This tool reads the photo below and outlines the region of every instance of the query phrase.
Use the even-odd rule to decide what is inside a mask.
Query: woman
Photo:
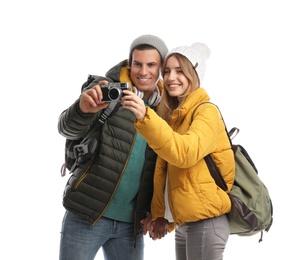
[[[152,223],[148,220],[144,224],[154,239],[161,238],[166,234],[166,230],[160,228],[164,222],[169,222],[169,232],[176,227],[175,234],[176,259],[183,260],[206,259],[210,260],[223,259],[223,254],[229,235],[229,224],[225,213],[230,211],[231,203],[227,194],[216,185],[209,171],[204,159],[205,155],[211,154],[222,174],[230,191],[233,183],[235,171],[234,157],[221,115],[215,105],[208,103],[210,99],[202,85],[206,64],[206,60],[209,56],[209,50],[207,46],[201,43],[196,43],[189,47],[185,46],[176,48],[169,52],[165,60],[162,72],[165,87],[157,113],[152,109],[148,107],[133,93],[125,91],[126,95],[123,99],[123,107],[133,112],[136,117],[135,127],[140,134],[158,155],[155,171],[154,182],[154,193],[151,207]]]

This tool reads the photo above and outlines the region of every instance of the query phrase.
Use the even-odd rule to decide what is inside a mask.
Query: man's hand
[[[141,220],[140,222],[143,226],[143,234],[146,235],[149,230],[152,230],[152,227],[151,227],[153,220],[152,221],[152,216],[150,213],[146,218]]]
[[[84,113],[95,113],[109,106],[110,102],[102,102],[103,96],[102,97],[102,92],[100,86],[103,85],[108,84],[108,82],[104,80],[98,83],[98,84],[82,93],[79,104],[80,110]]]

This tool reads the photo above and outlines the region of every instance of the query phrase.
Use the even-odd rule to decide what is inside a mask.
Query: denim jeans
[[[223,259],[223,253],[230,234],[229,225],[226,214],[221,216],[194,222],[188,222],[177,228],[175,232],[175,242],[176,260],[219,260]]]
[[[134,234],[134,224],[125,222],[118,221],[102,217],[97,223],[93,226],[87,221],[68,211],[66,211],[63,220],[62,225],[60,247],[60,260],[93,260],[95,257],[99,249],[102,248],[105,260],[143,260],[144,251],[144,243],[143,234],[135,239]]]

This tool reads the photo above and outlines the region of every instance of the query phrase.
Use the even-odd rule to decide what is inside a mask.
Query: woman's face
[[[181,69],[178,61],[175,56],[170,56],[172,57],[169,57],[165,65],[163,77],[164,85],[170,96],[174,97],[178,97],[183,95],[188,88],[189,86],[189,81],[186,77]]]

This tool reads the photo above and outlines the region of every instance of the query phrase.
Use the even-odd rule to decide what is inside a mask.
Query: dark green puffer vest
[[[63,197],[63,204],[66,209],[89,221],[93,225],[101,218],[112,198],[127,165],[135,138],[136,132],[134,125],[135,117],[133,113],[127,110],[120,109],[108,118],[104,125],[96,130],[96,136],[99,135],[99,148],[93,161],[80,166],[74,170],[67,183]],[[142,231],[140,220],[146,217],[147,212],[150,212],[150,208],[153,192],[153,180],[156,156],[153,150],[147,145],[145,153],[145,161],[142,176],[141,186],[137,196],[137,200],[134,218],[135,227],[134,234],[136,236],[140,235]],[[72,139],[77,139],[83,136],[99,117],[100,113],[94,114],[85,114],[80,111],[79,106],[79,99],[72,106],[62,113],[59,120],[58,128],[60,133],[67,138]],[[110,82],[114,78],[108,78]]]

